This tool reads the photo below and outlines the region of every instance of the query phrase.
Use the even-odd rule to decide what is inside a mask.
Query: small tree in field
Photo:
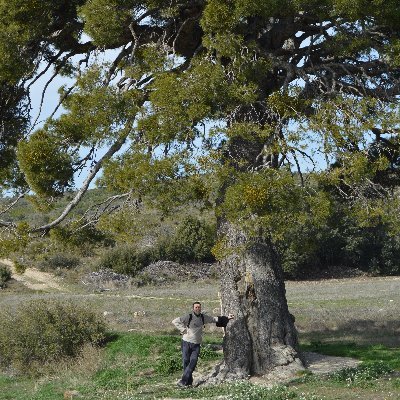
[[[189,200],[213,207],[216,211],[218,239],[213,252],[221,261],[221,279],[223,311],[236,313],[236,319],[227,329],[224,346],[224,364],[217,377],[245,377],[292,365],[300,368],[296,330],[286,302],[282,270],[273,244],[289,225],[306,223],[323,224],[330,212],[331,196],[341,195],[365,225],[386,219],[391,224],[399,213],[388,214],[397,206],[389,184],[398,172],[399,87],[400,71],[400,9],[397,1],[287,0],[278,2],[274,0],[171,0],[86,0],[25,2],[13,0],[0,2],[1,18],[4,29],[0,41],[0,83],[22,90],[19,103],[11,102],[8,111],[19,112],[31,86],[45,68],[53,68],[54,75],[69,75],[75,82],[60,89],[60,101],[65,111],[61,116],[49,118],[43,128],[26,132],[20,145],[8,144],[18,164],[4,186],[32,190],[37,204],[56,199],[73,185],[74,173],[90,165],[87,178],[61,214],[44,225],[19,229],[19,243],[35,234],[42,234],[65,222],[101,169],[101,186],[119,192],[110,201],[125,199],[149,199],[167,212],[174,212],[175,206]],[[301,168],[303,161],[323,163],[328,167],[309,183]],[[100,217],[94,211],[95,219],[81,218],[81,224],[96,223]],[[11,229],[18,228],[14,221],[1,221],[2,226]],[[111,61],[100,62],[109,49]],[[99,148],[105,149],[102,156],[96,156]]]
[[[6,282],[11,279],[11,270],[6,265],[0,264],[0,289],[4,288],[6,286]]]

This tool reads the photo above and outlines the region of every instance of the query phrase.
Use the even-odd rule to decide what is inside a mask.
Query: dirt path
[[[48,290],[67,291],[59,283],[56,277],[52,274],[40,271],[34,268],[27,268],[23,274],[17,274],[13,261],[6,259],[0,259],[0,262],[10,267],[12,274],[12,278],[20,282],[30,289],[35,290]]]
[[[341,370],[345,368],[353,368],[358,366],[362,362],[353,358],[345,357],[340,357],[323,355],[318,353],[310,352],[304,352],[303,355],[308,370],[315,374],[327,374],[335,372]]]

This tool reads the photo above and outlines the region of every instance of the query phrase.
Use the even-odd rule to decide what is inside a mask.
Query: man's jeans
[[[182,354],[183,370],[183,374],[181,380],[182,384],[186,386],[188,385],[192,385],[193,381],[193,377],[192,374],[195,369],[200,351],[200,344],[196,344],[188,342],[182,340]]]

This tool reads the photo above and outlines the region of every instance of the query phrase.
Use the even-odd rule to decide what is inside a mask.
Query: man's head
[[[193,312],[197,315],[199,315],[201,312],[201,303],[199,302],[194,302],[193,305]]]

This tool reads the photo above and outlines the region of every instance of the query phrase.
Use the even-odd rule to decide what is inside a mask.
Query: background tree
[[[73,86],[61,88],[60,100],[66,112],[58,118],[48,120],[43,128],[27,135],[17,150],[18,165],[37,198],[56,198],[72,185],[75,172],[90,165],[88,177],[59,217],[44,225],[25,228],[26,235],[45,232],[62,223],[87,190],[90,183],[103,167],[101,185],[130,198],[143,199],[144,195],[169,213],[179,201],[196,198],[214,205],[217,213],[219,240],[213,252],[221,259],[224,312],[236,312],[236,321],[229,327],[225,340],[225,363],[218,371],[218,377],[244,377],[291,365],[299,368],[296,332],[286,302],[283,278],[274,243],[289,224],[301,224],[312,214],[314,224],[323,224],[330,211],[330,197],[308,184],[301,170],[301,158],[316,160],[321,151],[328,167],[320,179],[341,194],[364,220],[385,218],[385,204],[391,201],[390,193],[374,180],[390,169],[397,175],[399,114],[398,105],[399,85],[400,11],[396,0],[383,1],[301,0],[274,1],[230,0],[142,1],[98,0],[25,2],[14,0],[0,3],[4,28],[0,38],[0,82],[28,90],[42,72],[53,67],[54,75],[67,74],[75,79]],[[101,56],[114,49],[112,61],[101,62]],[[106,149],[102,157],[95,155],[98,148]],[[313,145],[307,149],[304,144],[311,136]],[[376,144],[375,150],[368,146],[372,136]],[[13,221],[3,221],[2,225],[12,227]],[[335,160],[338,168],[329,168]]]

